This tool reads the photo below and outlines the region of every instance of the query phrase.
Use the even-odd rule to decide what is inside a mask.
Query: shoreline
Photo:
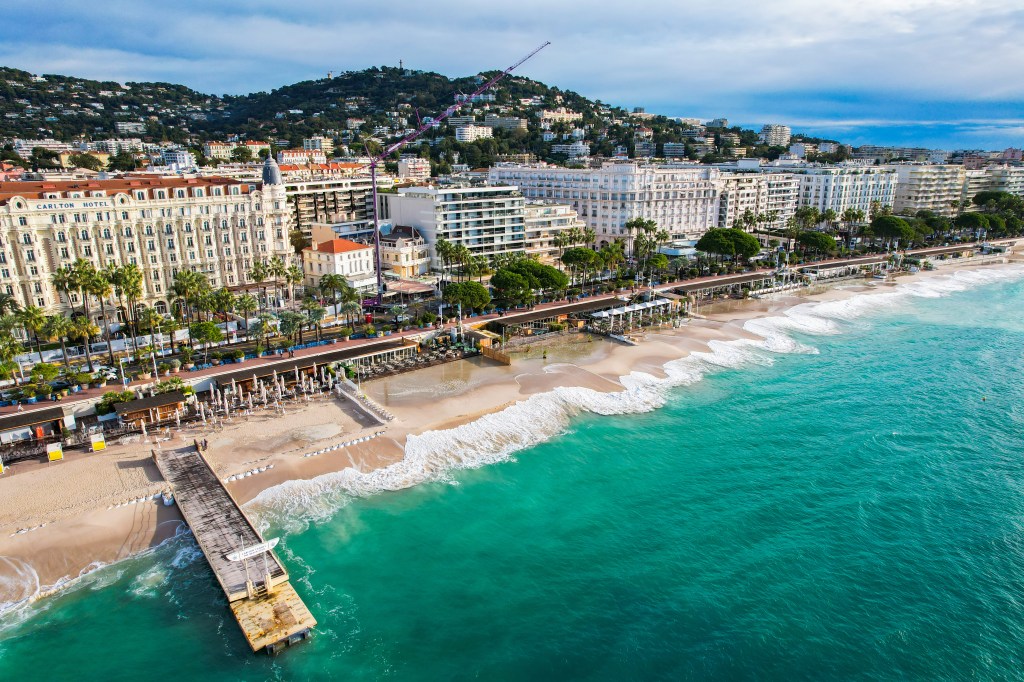
[[[479,357],[370,381],[363,390],[395,415],[395,421],[382,427],[350,404],[324,399],[289,408],[284,416],[268,413],[237,419],[220,430],[186,428],[169,446],[194,438],[208,438],[211,463],[222,478],[261,468],[263,472],[227,483],[232,494],[260,517],[280,517],[303,523],[333,514],[345,499],[384,490],[399,490],[428,480],[443,480],[451,470],[506,459],[509,454],[552,437],[564,429],[573,415],[586,410],[603,414],[654,409],[660,405],[657,396],[631,408],[626,402],[649,377],[664,383],[673,371],[669,365],[700,353],[713,355],[722,343],[766,343],[767,338],[746,328],[749,321],[782,316],[801,305],[897,291],[901,286],[961,272],[1022,265],[1012,257],[1005,263],[953,263],[881,286],[865,280],[845,280],[757,299],[719,301],[700,307],[701,316],[678,329],[649,330],[639,346],[626,346],[601,337],[573,334],[514,349],[512,366],[499,366]],[[38,599],[60,591],[102,568],[159,546],[183,527],[176,507],[166,507],[151,497],[165,488],[149,456],[150,445],[127,442],[98,455],[73,455],[65,462],[24,466],[0,481],[0,617]],[[307,453],[383,430],[381,437],[314,457],[303,457]],[[553,403],[546,423],[540,423],[531,407],[544,400]],[[461,452],[476,447],[470,458]]]

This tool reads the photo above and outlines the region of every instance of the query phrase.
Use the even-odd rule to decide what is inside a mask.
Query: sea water
[[[63,594],[7,614],[0,630],[0,672],[4,679],[74,679],[303,680],[331,676],[346,680],[777,679],[1020,679],[1024,668],[1024,284],[1020,270],[985,270],[911,283],[887,293],[797,307],[787,315],[748,323],[767,341],[715,344],[712,352],[669,364],[667,381],[633,375],[627,392],[610,398],[571,389],[533,398],[512,412],[450,433],[413,438],[407,463],[370,477],[347,474],[284,487],[260,497],[255,510],[282,540],[280,548],[297,589],[319,621],[311,640],[275,658],[251,655],[191,537],[179,537],[150,554],[101,570]]]

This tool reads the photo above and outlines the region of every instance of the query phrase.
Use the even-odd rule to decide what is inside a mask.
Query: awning
[[[51,407],[46,408],[14,413],[0,417],[0,432],[5,432],[10,430],[28,427],[64,419],[63,407]]]
[[[120,416],[126,414],[180,403],[185,401],[184,393],[180,390],[176,390],[122,403],[115,403],[113,406],[115,412]]]
[[[655,299],[655,300],[637,303],[622,307],[609,310],[596,312],[590,316],[594,318],[604,318],[643,311],[658,307],[663,307],[669,305],[670,301],[666,299]]]
[[[404,294],[410,294],[433,293],[435,289],[433,285],[415,281],[407,280],[390,281],[386,284],[388,291],[391,291]]]

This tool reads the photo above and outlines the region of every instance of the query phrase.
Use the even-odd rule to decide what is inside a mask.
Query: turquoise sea
[[[531,401],[487,426],[496,445],[479,457],[487,465],[458,469],[409,489],[350,498],[335,489],[343,479],[281,489],[261,502],[299,591],[321,623],[310,641],[273,659],[249,654],[209,570],[187,535],[150,554],[101,570],[79,586],[6,617],[0,628],[0,675],[3,679],[360,680],[640,680],[1023,679],[1024,665],[1024,280],[1021,272],[985,271],[908,285],[893,293],[800,307],[784,317],[752,323],[769,341],[716,345],[715,353],[670,365],[670,381],[635,378],[629,393],[604,401],[567,392]],[[559,430],[553,438],[509,454],[530,428]],[[475,454],[447,452],[448,461],[471,464]],[[615,415],[565,409],[576,401]],[[433,445],[448,450],[468,434]]]

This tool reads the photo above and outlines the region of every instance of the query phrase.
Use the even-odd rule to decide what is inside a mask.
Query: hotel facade
[[[42,182],[0,182],[0,291],[13,295],[21,306],[36,305],[50,314],[67,314],[82,301],[74,291],[69,298],[51,284],[52,273],[83,258],[98,269],[135,263],[144,274],[142,303],[153,306],[160,313],[170,313],[173,297],[172,288],[175,275],[185,269],[204,274],[213,288],[249,285],[248,272],[254,261],[280,256],[287,260],[292,252],[288,238],[291,216],[276,164],[268,160],[262,184],[215,177],[194,178],[146,176],[128,176],[116,179]]]

